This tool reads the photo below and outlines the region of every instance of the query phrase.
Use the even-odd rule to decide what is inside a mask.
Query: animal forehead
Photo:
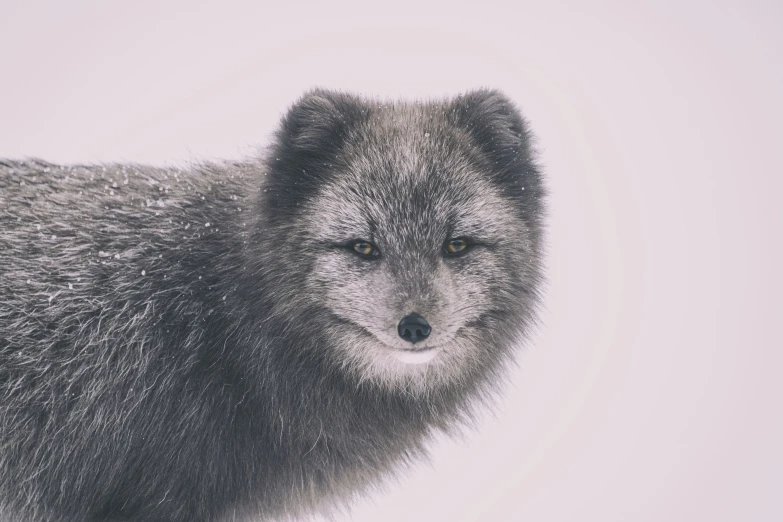
[[[376,169],[382,162],[398,171],[413,170],[419,164],[452,158],[458,153],[465,153],[474,148],[469,137],[470,133],[464,128],[455,124],[447,113],[448,107],[442,103],[435,102],[425,103],[369,103],[366,120],[353,126],[344,145],[344,154],[356,160],[367,159]]]
[[[429,107],[403,105],[375,107],[373,112],[376,116],[364,127],[357,129],[332,166],[331,175],[314,199],[315,206],[329,212],[317,212],[319,223],[332,229],[364,227],[368,236],[375,232],[393,235],[420,236],[428,232],[442,236],[442,229],[458,225],[478,227],[488,217],[487,208],[494,208],[494,212],[504,211],[502,200],[488,173],[482,171],[483,165],[477,161],[474,148],[464,134],[449,124],[443,115]]]
[[[388,163],[380,163],[377,167],[366,157],[356,165],[352,165],[344,175],[336,176],[326,193],[340,194],[347,205],[365,209],[368,214],[378,217],[405,216],[409,218],[417,216],[435,219],[442,218],[453,213],[453,209],[470,205],[478,194],[491,191],[489,184],[479,173],[472,172],[464,165],[447,165],[423,161],[419,164],[403,163],[396,165]]]
[[[480,175],[468,176],[433,175],[416,177],[412,176],[384,176],[353,173],[335,180],[322,190],[311,206],[313,227],[329,234],[385,238],[443,238],[446,234],[493,235],[495,229],[509,219],[510,212],[507,205],[494,187]]]
[[[371,135],[356,140],[346,149],[339,174],[333,177],[335,188],[350,194],[380,202],[394,203],[396,210],[401,205],[411,205],[410,211],[424,211],[429,208],[438,208],[426,204],[430,202],[442,203],[464,199],[467,194],[475,193],[475,189],[489,184],[488,176],[482,173],[465,149],[454,142],[451,136],[433,139],[417,125],[391,136]]]

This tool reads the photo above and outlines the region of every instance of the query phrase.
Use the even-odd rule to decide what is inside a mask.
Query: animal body
[[[345,502],[422,453],[434,430],[449,430],[467,420],[473,404],[488,393],[533,322],[540,291],[544,185],[532,151],[530,130],[516,107],[498,91],[478,90],[447,100],[387,103],[339,92],[314,89],[290,107],[264,156],[179,169],[128,165],[59,166],[40,161],[0,160],[0,520],[27,522],[142,521],[225,521],[289,516]]]

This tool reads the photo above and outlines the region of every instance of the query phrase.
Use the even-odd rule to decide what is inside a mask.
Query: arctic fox
[[[527,124],[514,104],[498,91],[478,90],[449,100],[387,103],[339,92],[314,89],[289,109],[263,157],[194,166],[186,170],[132,165],[59,166],[40,161],[0,161],[0,520],[27,522],[142,521],[223,521],[292,516],[346,502],[424,451],[426,440],[436,430],[448,430],[469,417],[470,405],[488,391],[535,319],[542,274],[541,259],[545,190]]]

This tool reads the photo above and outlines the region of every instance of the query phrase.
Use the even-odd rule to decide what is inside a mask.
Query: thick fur
[[[385,103],[318,89],[307,94],[289,110],[265,156],[235,163],[197,165],[185,170],[126,165],[60,167],[40,161],[0,161],[0,519],[19,521],[213,521],[294,515],[346,501],[423,452],[432,430],[448,430],[466,419],[471,405],[491,390],[505,363],[533,322],[540,283],[544,188],[526,124],[513,104],[497,91],[476,91],[452,100],[419,103]],[[408,353],[395,333],[398,320],[414,310],[432,323],[433,361],[409,365],[397,356]],[[476,239],[471,251],[457,259],[443,256],[443,241],[459,235]],[[354,239],[373,240],[382,255],[368,262],[345,246]]]

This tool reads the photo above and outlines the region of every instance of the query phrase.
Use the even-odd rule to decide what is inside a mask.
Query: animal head
[[[382,386],[423,391],[493,372],[533,320],[539,286],[543,185],[531,151],[531,136],[520,113],[508,99],[496,91],[480,90],[450,100],[419,103],[385,103],[318,89],[296,102],[284,119],[270,154],[263,189],[264,225],[274,231],[276,258],[294,277],[301,297],[318,304],[326,357],[357,378]]]

